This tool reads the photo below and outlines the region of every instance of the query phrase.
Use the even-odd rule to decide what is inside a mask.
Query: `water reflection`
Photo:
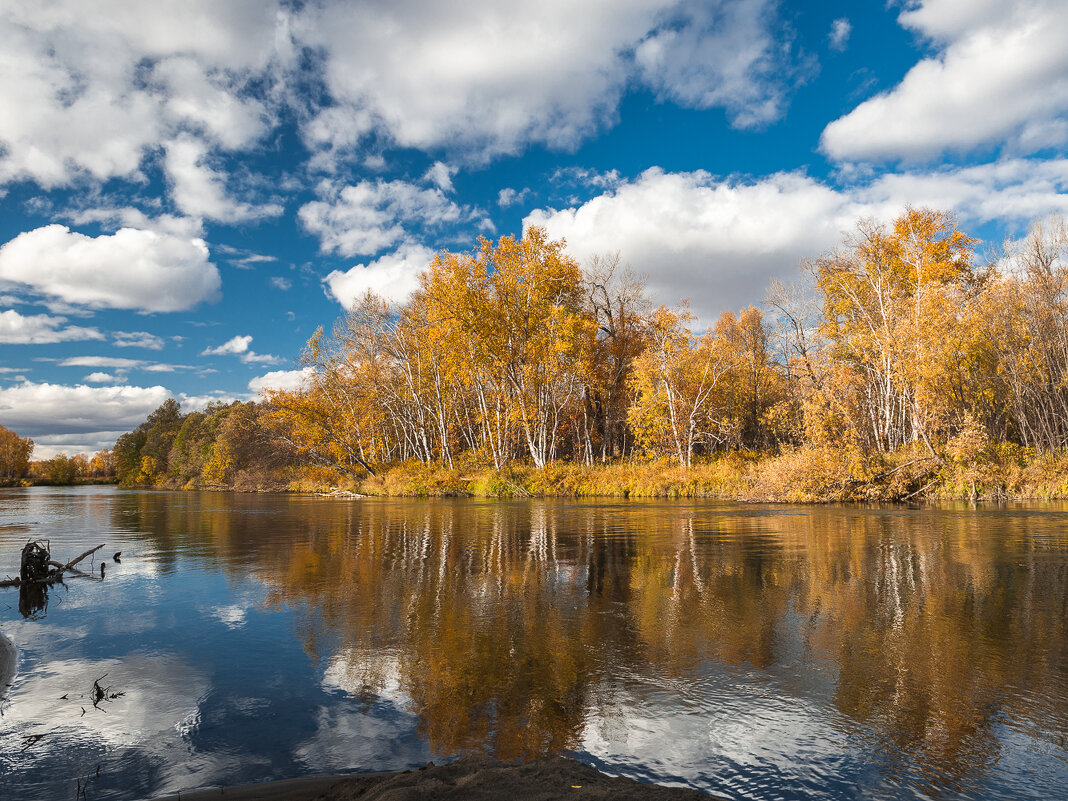
[[[400,761],[481,752],[512,760],[566,749],[619,772],[679,781],[732,797],[1030,797],[1068,782],[1068,541],[1063,510],[901,510],[739,507],[711,504],[619,504],[342,501],[287,497],[130,493],[110,496],[108,529],[137,535],[105,582],[134,580],[161,617],[174,612],[172,589],[196,576],[225,576],[229,589],[202,593],[182,635],[211,630],[212,659],[238,675],[211,673],[151,620],[139,627],[157,639],[156,650],[199,684],[169,724],[191,757],[181,769],[165,760],[154,769],[156,786],[225,775],[236,760],[290,764],[294,771],[405,767]],[[286,720],[280,742],[262,743],[264,718]],[[282,656],[292,633],[304,663]],[[250,664],[270,652],[276,664]]]
[[[25,584],[18,587],[18,605],[19,613],[25,618],[36,618],[46,613],[48,602],[48,584]]]

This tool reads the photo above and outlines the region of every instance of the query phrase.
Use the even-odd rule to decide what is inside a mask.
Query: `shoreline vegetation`
[[[618,253],[595,257],[582,267],[541,228],[531,228],[520,238],[480,239],[471,252],[438,254],[419,278],[415,293],[399,304],[367,292],[327,333],[319,328],[302,354],[299,386],[265,391],[259,401],[222,403],[186,413],[171,398],[101,454],[28,463],[29,440],[0,431],[0,480],[70,481],[112,477],[122,486],[423,496],[705,497],[747,501],[834,502],[1068,498],[1068,224],[1061,218],[1036,223],[1027,237],[979,263],[975,240],[958,229],[951,213],[910,208],[889,226],[863,219],[835,250],[802,265],[802,283],[771,286],[764,307],[725,312],[702,332],[687,307],[653,307],[644,281],[622,266]]]

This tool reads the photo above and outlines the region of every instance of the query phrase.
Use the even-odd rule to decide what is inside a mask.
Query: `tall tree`
[[[22,478],[27,474],[34,443],[30,438],[19,437],[16,433],[0,425],[0,481],[9,482]]]

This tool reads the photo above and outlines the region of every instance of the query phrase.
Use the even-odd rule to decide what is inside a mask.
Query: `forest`
[[[300,391],[268,391],[259,402],[220,404],[187,415],[171,400],[114,445],[117,479],[127,485],[277,489],[341,486],[372,493],[520,495],[538,493],[642,495],[713,495],[794,500],[1065,495],[1068,488],[1068,229],[1063,218],[1035,222],[1027,236],[984,258],[950,212],[910,208],[889,225],[862,219],[834,250],[803,264],[795,285],[773,284],[763,306],[726,312],[702,330],[684,302],[674,308],[653,305],[643,279],[613,253],[580,264],[539,227],[519,238],[481,239],[470,252],[440,252],[422,275],[416,292],[400,306],[368,293],[332,326],[315,332],[302,356],[305,381]]]
[[[21,436],[0,425],[0,487],[20,485],[26,483],[49,485],[71,485],[77,483],[114,483],[117,477],[112,451],[103,450],[91,456],[79,453],[72,456],[62,453],[57,454],[50,459],[32,460],[34,444],[31,438]]]

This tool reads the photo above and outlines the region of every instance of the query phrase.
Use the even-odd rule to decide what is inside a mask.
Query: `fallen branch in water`
[[[19,587],[32,584],[49,585],[62,581],[64,574],[68,572],[88,577],[88,574],[74,566],[104,547],[105,543],[92,548],[64,564],[51,559],[48,542],[30,541],[23,547],[20,568],[20,574],[18,578],[0,581],[0,587]]]

